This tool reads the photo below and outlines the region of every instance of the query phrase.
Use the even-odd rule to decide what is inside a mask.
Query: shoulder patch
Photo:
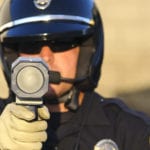
[[[98,141],[94,147],[94,150],[119,150],[117,145],[113,140],[109,139],[103,139],[99,141]]]

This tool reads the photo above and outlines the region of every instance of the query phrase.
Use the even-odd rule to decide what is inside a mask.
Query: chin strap
[[[67,101],[65,103],[65,107],[73,111],[77,110],[79,106],[79,94],[80,92],[75,88],[74,87],[71,91],[71,95],[69,96]]]
[[[45,104],[49,104],[51,105],[55,104],[64,103],[66,108],[67,108],[72,111],[76,111],[78,109],[79,105],[78,101],[79,97],[79,92],[80,94],[79,90],[77,90],[74,86],[72,89],[65,93],[61,96],[58,98],[54,98],[46,97],[48,96],[43,97],[44,101]]]
[[[78,101],[79,99],[79,92],[80,94],[79,90],[77,90],[74,86],[72,89],[60,97],[56,100],[55,99],[55,103],[57,100],[57,103],[65,103],[65,107],[72,111],[76,111],[78,109],[79,105]]]

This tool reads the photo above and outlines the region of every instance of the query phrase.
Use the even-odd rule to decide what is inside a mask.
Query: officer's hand
[[[23,150],[40,150],[42,147],[42,142],[46,141],[47,137],[46,131],[45,131],[47,128],[47,123],[45,120],[45,119],[49,119],[49,113],[46,107],[44,105],[42,108],[38,108],[38,115],[39,119],[35,121],[32,121],[35,117],[34,113],[32,112],[28,109],[26,107],[17,105],[13,103],[9,104],[8,104],[3,112],[0,117],[0,149],[18,150],[22,149]]]

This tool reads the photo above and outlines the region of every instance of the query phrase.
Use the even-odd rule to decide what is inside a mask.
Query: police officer
[[[41,58],[45,61],[52,72],[57,71],[66,80],[59,79],[60,83],[50,83],[48,91],[43,97],[44,105],[38,108],[38,119],[34,120],[35,114],[24,106],[16,105],[14,93],[10,93],[6,101],[1,101],[0,132],[0,149],[10,149],[15,150],[19,149],[68,150],[149,150],[150,146],[149,142],[150,130],[149,118],[140,113],[137,113],[129,109],[119,100],[111,98],[107,99],[94,92],[98,82],[101,72],[101,68],[103,57],[103,30],[101,18],[97,8],[93,0],[74,0],[76,1],[67,0],[5,0],[1,6],[0,15],[0,30],[1,56],[2,67],[9,86],[10,84],[10,67],[13,61],[20,56],[28,58]]]

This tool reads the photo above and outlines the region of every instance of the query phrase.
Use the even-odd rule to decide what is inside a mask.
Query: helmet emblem
[[[96,144],[94,148],[94,150],[119,150],[117,144],[113,141],[110,139],[103,139],[98,142]]]
[[[35,0],[33,1],[35,6],[36,6],[36,8],[43,10],[47,8],[50,4],[52,0]]]

